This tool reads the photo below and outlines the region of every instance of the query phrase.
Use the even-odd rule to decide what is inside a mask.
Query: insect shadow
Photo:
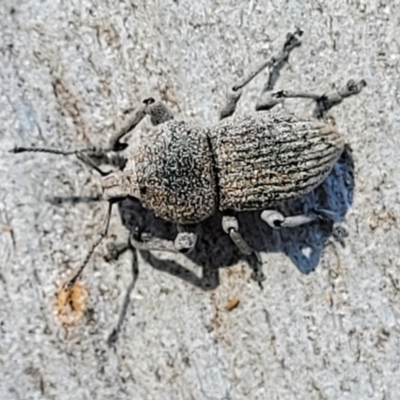
[[[306,274],[312,271],[317,267],[323,250],[332,236],[336,237],[337,230],[344,218],[353,201],[354,187],[354,164],[351,149],[347,145],[340,158],[325,181],[310,193],[298,199],[287,202],[278,207],[278,211],[285,215],[295,215],[316,209],[323,210],[326,217],[318,219],[311,223],[294,228],[272,229],[260,217],[261,212],[246,212],[236,214],[239,222],[241,233],[248,244],[259,253],[282,252],[288,256],[295,265],[302,273]],[[186,256],[204,270],[201,277],[174,261],[164,260],[159,259],[147,251],[140,251],[142,256],[150,265],[158,270],[166,272],[178,277],[202,289],[207,290],[213,289],[219,285],[219,269],[231,266],[240,261],[252,262],[237,247],[223,231],[221,225],[222,216],[219,212],[202,222],[188,228],[197,234],[197,240],[195,248]],[[172,240],[176,237],[177,229],[175,225],[159,218],[143,207],[139,201],[133,198],[128,198],[119,203],[119,208],[123,224],[132,234],[142,232],[152,237]],[[339,238],[342,244],[344,246],[343,238]]]

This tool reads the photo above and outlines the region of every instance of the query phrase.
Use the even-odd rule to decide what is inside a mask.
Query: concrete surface
[[[399,248],[400,106],[400,0],[308,1],[146,1],[2,1],[0,5],[0,179],[0,399],[400,399]],[[263,291],[252,281],[245,261],[234,256],[221,240],[200,264],[183,256],[139,255],[138,274],[118,340],[110,346],[107,339],[116,326],[132,279],[132,255],[127,253],[116,262],[105,263],[106,244],[128,237],[116,208],[107,240],[97,249],[84,273],[81,292],[75,293],[84,316],[69,328],[61,325],[55,295],[62,279],[82,261],[103,224],[107,206],[101,203],[52,205],[46,199],[52,196],[90,196],[99,190],[99,176],[71,157],[37,154],[12,155],[7,151],[17,145],[73,148],[104,144],[149,93],[163,97],[179,118],[190,118],[202,124],[216,123],[226,88],[249,67],[279,51],[287,32],[298,26],[304,30],[303,46],[294,50],[276,88],[328,90],[353,78],[364,78],[369,84],[362,93],[335,108],[332,114],[351,148],[354,165],[339,163],[324,190],[289,207],[303,207],[326,196],[350,233],[344,249],[328,232],[311,227],[295,232],[272,232],[254,221],[255,233],[246,228],[248,239],[262,250],[266,280]],[[201,275],[201,267],[214,258],[220,269],[219,285],[213,290],[203,290],[196,277]],[[261,74],[247,89],[239,105],[239,112],[250,112],[267,75]],[[284,108],[309,115],[312,104],[291,101]],[[143,123],[130,140],[145,140],[149,124]],[[207,243],[208,232],[218,233],[218,226],[208,226],[200,244]],[[177,264],[187,269],[186,275],[172,274]],[[228,312],[224,306],[238,298],[238,306]],[[156,258],[169,258],[169,267],[164,268]],[[250,215],[244,224],[249,227],[254,216]]]

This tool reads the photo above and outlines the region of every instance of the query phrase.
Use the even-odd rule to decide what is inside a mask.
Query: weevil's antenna
[[[72,289],[78,279],[86,266],[95,250],[106,236],[108,231],[111,215],[112,207],[115,201],[110,200],[105,225],[99,237],[93,244],[90,250],[87,254],[82,264],[76,271],[72,277],[65,283],[64,290],[68,291]]]
[[[102,176],[106,176],[114,171],[104,171],[97,165],[106,164],[116,167],[122,171],[126,165],[127,159],[115,152],[115,150],[111,148],[100,149],[92,146],[81,150],[68,150],[70,151],[46,148],[39,148],[17,147],[9,151],[12,153],[32,152],[37,153],[41,152],[44,153],[61,155],[65,156],[74,155],[81,161],[95,170]]]
[[[91,147],[79,150],[74,150],[66,151],[57,149],[25,147],[16,147],[9,152],[13,153],[32,152],[37,153],[41,152],[46,153],[62,155],[66,156],[70,155],[74,155],[97,170],[97,168],[92,164],[97,164],[89,158],[92,156],[97,157],[105,154],[109,152],[120,152],[128,147],[128,143],[121,143],[120,141],[125,135],[131,131],[141,122],[148,112],[148,108],[150,104],[154,103],[154,98],[144,100],[144,105],[138,108],[130,121],[119,131],[113,135],[109,142],[109,146],[103,149],[98,149]],[[89,157],[84,154],[89,152]]]
[[[16,147],[9,152],[13,153],[32,152],[38,152],[54,154],[63,155],[67,156],[68,155],[76,155],[80,153],[89,152],[94,150],[92,149],[86,149],[76,150],[66,151],[54,149],[44,148],[38,148],[20,147]]]

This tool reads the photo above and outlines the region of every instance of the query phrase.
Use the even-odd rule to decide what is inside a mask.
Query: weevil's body
[[[346,98],[359,93],[366,84],[364,80],[359,81],[349,80],[345,86],[331,92],[319,94],[305,92],[273,91],[281,69],[288,59],[291,51],[300,45],[301,30],[297,29],[293,34],[288,34],[281,52],[229,88],[226,104],[220,112],[220,123],[205,129],[182,121],[176,121],[166,105],[151,98],[145,99],[128,125],[114,135],[108,148],[102,150],[90,149],[66,152],[48,149],[15,148],[13,152],[36,151],[68,155],[73,154],[96,170],[102,175],[103,198],[110,200],[109,222],[112,203],[129,196],[139,199],[145,207],[164,219],[177,224],[177,234],[175,240],[143,239],[140,232],[134,232],[130,239],[130,245],[136,248],[146,250],[189,251],[195,247],[196,233],[186,231],[182,225],[195,224],[205,219],[218,210],[222,212],[222,227],[242,253],[252,258],[253,278],[259,282],[263,279],[260,259],[242,236],[235,212],[259,210],[261,219],[274,229],[300,226],[330,214],[323,210],[306,210],[304,214],[286,216],[274,209],[277,204],[305,195],[322,183],[343,151],[344,143],[340,134],[323,120],[329,110]],[[256,114],[245,116],[233,115],[243,87],[265,68],[269,68],[269,77],[256,104]],[[129,145],[119,141],[123,136],[134,129],[146,115],[150,116],[155,132],[153,140],[146,143],[133,157],[125,158],[118,153]],[[307,98],[315,101],[314,119],[301,119],[289,114],[267,112],[286,98]],[[78,278],[100,238],[94,245],[82,266],[69,281],[66,288],[70,289]],[[118,167],[112,172],[105,172],[98,166],[103,163]],[[106,236],[107,223],[101,237]]]
[[[140,198],[144,206],[162,218],[182,224],[197,223],[210,216],[217,208],[221,211],[241,211],[262,210],[270,208],[281,202],[304,195],[323,182],[343,150],[344,143],[342,137],[332,126],[317,120],[304,120],[289,114],[275,114],[260,112],[250,116],[238,116],[224,120],[215,126],[203,129],[182,121],[170,120],[158,126],[154,142],[141,148],[135,157],[136,175]]]

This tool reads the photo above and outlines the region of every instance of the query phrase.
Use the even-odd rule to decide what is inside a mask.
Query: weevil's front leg
[[[173,119],[173,114],[165,104],[161,102],[157,102],[152,98],[148,98],[143,101],[143,105],[136,112],[131,120],[120,131],[113,135],[109,143],[109,149],[116,151],[120,151],[125,149],[129,144],[119,142],[123,136],[132,131],[143,119],[146,115],[150,116],[152,124],[154,125],[158,125],[171,119]]]
[[[312,99],[317,103],[313,115],[317,118],[324,118],[329,110],[333,107],[339,104],[346,98],[358,94],[366,85],[365,79],[357,82],[351,79],[342,88],[326,93],[301,92],[289,91],[285,90],[273,92],[264,92],[259,99],[256,108],[257,111],[270,109],[277,104],[281,103],[288,98],[299,98]]]
[[[285,63],[287,62],[291,51],[296,47],[301,46],[300,38],[303,33],[299,28],[293,33],[288,34],[283,48],[279,54],[271,59],[272,60],[265,61],[252,71],[245,75],[242,79],[237,82],[228,90],[226,104],[220,112],[220,119],[221,119],[231,116],[235,111],[237,103],[241,96],[243,87],[247,84],[264,69],[268,67],[269,73],[269,78],[267,83],[262,92],[272,90],[276,82],[279,77],[280,71]]]
[[[139,250],[150,251],[165,251],[172,252],[189,253],[195,246],[197,238],[196,234],[191,232],[179,232],[174,240],[163,239],[155,237],[147,237],[143,234],[141,238],[134,237],[134,235],[131,235],[130,240],[130,244],[135,248]]]
[[[283,228],[285,227],[292,228],[306,224],[314,221],[318,218],[317,214],[312,212],[308,214],[293,216],[286,217],[278,211],[272,210],[264,210],[261,214],[261,219],[267,223],[271,227],[275,229]]]
[[[239,224],[237,218],[233,216],[222,216],[222,227],[225,233],[227,233],[235,244],[244,255],[248,256],[252,270],[252,279],[259,283],[260,287],[263,280],[265,280],[265,277],[262,271],[262,262],[259,254],[246,243],[239,231]]]
[[[121,143],[120,141],[126,134],[130,132],[142,121],[146,114],[145,110],[147,106],[141,106],[135,113],[132,119],[119,131],[112,136],[109,143],[109,148],[115,151],[121,151],[128,147],[128,143]]]

